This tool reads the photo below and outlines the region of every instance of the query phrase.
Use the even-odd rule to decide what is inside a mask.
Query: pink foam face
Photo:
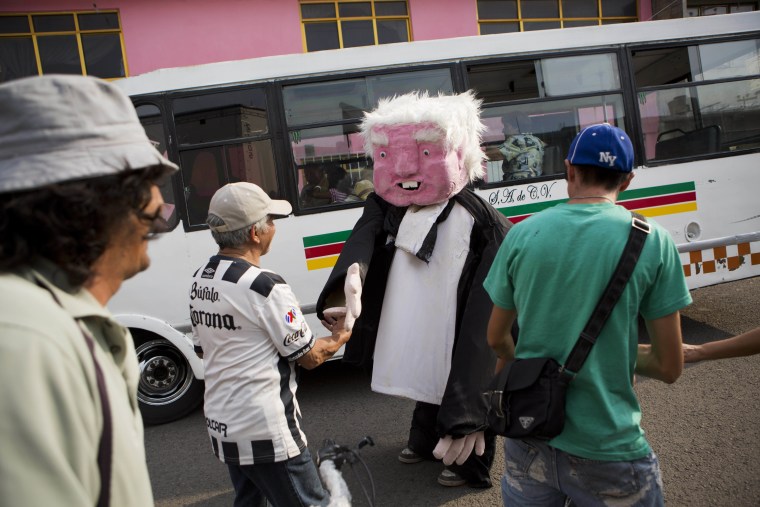
[[[446,201],[464,188],[469,179],[459,151],[446,149],[444,134],[434,123],[415,123],[373,128],[373,140],[385,138],[387,143],[375,144],[373,150],[375,193],[395,206],[407,206],[414,204],[422,206]]]

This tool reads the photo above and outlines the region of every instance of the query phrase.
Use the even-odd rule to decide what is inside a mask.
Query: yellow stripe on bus
[[[336,263],[339,255],[332,255],[334,256],[329,256],[312,259],[308,259],[306,262],[307,266],[307,270],[314,270],[328,268],[332,268]]]
[[[647,217],[652,217],[673,214],[693,211],[697,211],[697,202],[689,202],[687,203],[683,203],[646,208],[636,209],[635,211]]]

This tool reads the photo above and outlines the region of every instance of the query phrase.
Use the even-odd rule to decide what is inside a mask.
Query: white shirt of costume
[[[395,252],[388,278],[375,346],[372,385],[373,391],[410,398],[414,400],[435,404],[441,403],[450,370],[455,336],[457,297],[457,290],[463,267],[469,251],[469,242],[474,219],[461,205],[455,204],[447,218],[438,225],[436,242],[429,263],[422,261],[412,253],[398,248]],[[432,223],[445,206],[436,206],[432,222],[428,213],[410,207],[402,220],[398,235],[403,238],[404,245],[415,245],[418,250]],[[411,230],[416,230],[420,237],[417,241],[409,239]],[[427,228],[420,225],[427,222]]]
[[[301,414],[296,398],[297,380],[295,361],[313,347],[314,339],[291,289],[278,274],[259,268],[241,259],[215,255],[195,273],[190,289],[190,307],[194,345],[202,349],[204,356],[205,388],[204,412],[214,454],[222,461],[229,464],[244,465],[278,462],[299,455],[306,446],[306,438],[299,425]]]

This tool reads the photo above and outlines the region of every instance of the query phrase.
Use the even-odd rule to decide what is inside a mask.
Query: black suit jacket
[[[492,307],[490,298],[482,285],[495,256],[511,225],[507,219],[468,188],[451,198],[466,209],[475,219],[470,235],[470,248],[458,283],[455,339],[450,373],[440,408],[436,428],[439,436],[450,435],[457,437],[486,429],[487,408],[482,395],[493,375],[497,357],[487,343],[486,330]],[[393,206],[375,194],[371,194],[367,199],[363,214],[352,230],[317,302],[317,314],[322,319],[324,309],[336,305],[335,301],[343,301],[344,282],[348,267],[354,263],[360,263],[363,279],[362,312],[355,324],[351,338],[346,345],[343,361],[358,365],[371,365],[387,279],[396,248],[389,237],[394,238],[406,209]]]

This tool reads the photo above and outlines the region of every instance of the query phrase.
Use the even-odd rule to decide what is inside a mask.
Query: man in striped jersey
[[[331,357],[350,337],[341,319],[333,325],[333,335],[316,340],[303,316],[293,291],[279,275],[260,267],[260,258],[268,252],[275,233],[274,218],[288,216],[293,209],[287,201],[273,200],[258,186],[245,182],[227,184],[218,190],[211,200],[207,222],[220,250],[195,272],[189,294],[194,344],[197,352],[204,360],[205,378],[205,415],[214,454],[228,466],[236,493],[235,506],[258,505],[266,498],[275,506],[306,505],[328,505],[329,493],[323,488],[308,449],[305,435],[299,426],[300,412],[296,397],[298,379],[296,363],[308,369],[318,366]]]

